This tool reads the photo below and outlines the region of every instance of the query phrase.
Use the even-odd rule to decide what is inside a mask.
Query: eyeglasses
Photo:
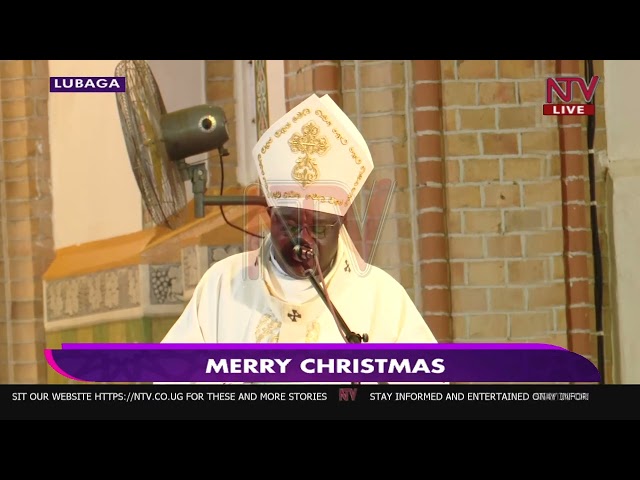
[[[330,225],[312,225],[308,226],[302,225],[283,225],[282,229],[283,231],[288,230],[291,235],[295,237],[301,235],[302,231],[306,228],[309,233],[312,237],[316,239],[320,239],[325,238],[326,234],[336,227],[340,223],[339,221],[335,223]]]

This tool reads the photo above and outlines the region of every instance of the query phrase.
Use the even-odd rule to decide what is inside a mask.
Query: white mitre
[[[276,207],[287,206],[319,211],[344,216],[374,168],[370,151],[362,135],[348,117],[327,94],[321,97],[313,94],[277,121],[263,134],[252,151],[258,174],[268,205]]]

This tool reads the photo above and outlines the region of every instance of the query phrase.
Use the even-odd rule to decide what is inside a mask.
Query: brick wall
[[[416,288],[418,271],[415,260],[416,256],[415,217],[411,215],[413,198],[411,181],[412,175],[412,151],[410,141],[411,124],[407,112],[410,100],[408,94],[411,82],[410,62],[401,60],[387,61],[342,61],[342,86],[343,108],[359,128],[369,145],[376,167],[364,185],[350,212],[352,221],[349,230],[356,244],[366,260],[384,269],[402,283],[419,306],[420,302]],[[380,188],[378,182],[388,179],[394,181],[394,192],[390,207],[384,218],[380,219],[386,197],[386,190]],[[362,234],[355,220],[363,222],[365,211],[367,215]],[[380,238],[375,243],[378,228],[382,228]]]
[[[595,352],[593,341],[593,297],[588,218],[586,214],[586,158],[584,125],[579,121],[542,116],[541,110],[546,78],[563,69],[553,61],[475,61],[442,61],[442,81],[447,182],[447,219],[450,247],[453,325],[455,338],[463,341],[500,340],[548,342],[570,348],[593,359]],[[605,149],[603,118],[600,114],[597,149]],[[601,223],[604,245],[606,251],[606,224]],[[601,187],[598,199],[605,198]]]
[[[340,76],[341,74],[340,61],[336,60],[285,60],[284,64],[285,76],[285,81],[286,109],[289,110],[295,106],[313,92],[320,96],[328,93],[337,104],[342,106],[342,101],[340,85],[341,80]]]
[[[43,383],[46,378],[47,366],[43,356],[45,341],[43,322],[43,297],[41,276],[53,258],[53,245],[51,213],[50,169],[47,102],[48,92],[48,61],[13,60],[0,62],[0,259],[0,383]]]
[[[563,326],[564,288],[562,262],[563,244],[557,127],[543,124],[538,105],[529,102],[530,89],[537,85],[534,61],[514,62],[455,60],[442,62],[442,80],[446,169],[447,220],[450,249],[453,329],[455,338],[462,341],[522,340],[549,341],[566,345]]]

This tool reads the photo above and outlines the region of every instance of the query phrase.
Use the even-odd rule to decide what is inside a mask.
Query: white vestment
[[[216,263],[207,270],[197,285],[184,311],[163,339],[161,343],[345,343],[331,312],[308,279],[291,279],[277,265],[271,254],[271,242],[268,236],[259,249],[230,256]],[[325,280],[329,298],[350,329],[357,334],[368,334],[368,343],[438,343],[434,336],[402,285],[382,269],[363,262],[352,243],[346,229],[342,226],[336,259]]]
[[[268,236],[259,249],[230,256],[216,263],[206,271],[194,290],[192,297],[182,314],[164,338],[161,343],[344,343],[333,316],[308,279],[288,279],[276,267],[271,257],[271,242]],[[351,330],[358,334],[368,334],[370,343],[435,343],[436,339],[402,285],[380,268],[364,263],[353,246],[346,230],[342,226],[336,259],[325,279],[329,297]]]

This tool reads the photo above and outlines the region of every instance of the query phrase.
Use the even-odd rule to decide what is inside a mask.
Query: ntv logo
[[[110,93],[117,92],[126,92],[126,86],[125,77],[50,77],[50,92],[106,92]]]
[[[578,77],[564,77],[548,78],[546,85],[546,102],[543,106],[543,115],[595,115],[595,106],[593,103],[595,92],[599,82],[599,76],[593,76],[587,85],[585,79]],[[573,85],[577,85],[581,93],[585,103],[571,104],[573,100]],[[553,99],[554,93],[562,103],[554,104]],[[564,84],[564,88],[561,87],[560,83]]]
[[[339,391],[339,401],[354,401],[356,400],[357,392],[358,388],[340,388]]]

